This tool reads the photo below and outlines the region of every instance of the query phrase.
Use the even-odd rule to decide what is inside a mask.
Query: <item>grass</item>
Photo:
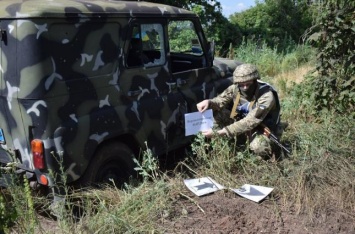
[[[275,188],[273,195],[276,211],[281,204],[284,208],[295,210],[297,214],[307,215],[311,223],[321,214],[331,211],[339,211],[352,217],[355,209],[355,157],[353,148],[355,130],[352,119],[347,116],[342,116],[329,112],[314,116],[309,114],[313,106],[307,104],[307,100],[301,100],[301,93],[312,91],[302,83],[303,76],[313,69],[312,60],[303,58],[309,49],[299,47],[285,55],[268,48],[256,49],[252,43],[236,50],[237,54],[245,56],[245,61],[259,64],[260,73],[280,91],[282,106],[282,119],[290,124],[283,135],[283,142],[289,142],[292,146],[292,154],[276,162],[258,160],[247,150],[235,146],[233,139],[219,138],[208,140],[199,135],[191,145],[191,153],[171,172],[161,172],[157,161],[152,158],[150,152],[146,152],[148,159],[137,165],[137,169],[144,178],[140,185],[134,186],[128,184],[121,190],[111,187],[78,191],[68,193],[63,204],[68,214],[80,211],[80,220],[70,215],[64,215],[55,221],[57,229],[53,233],[159,233],[165,230],[159,225],[160,221],[172,215],[172,209],[178,197],[186,197],[183,182],[183,178],[210,176],[223,185],[231,187],[237,187],[250,182]],[[52,233],[40,223],[38,210],[49,207],[48,200],[31,193],[27,188],[27,182],[23,181],[19,184],[14,184],[7,190],[1,191],[8,205],[19,215],[6,225],[4,231],[17,233]],[[180,215],[186,215],[183,208]],[[0,204],[4,205],[0,198]]]
[[[80,230],[89,230],[89,233],[94,233],[99,231],[101,233],[139,233],[152,231],[156,229],[154,221],[167,212],[166,208],[170,196],[166,196],[169,192],[169,184],[162,181],[157,181],[154,183],[143,183],[139,186],[135,188],[131,187],[124,190],[118,190],[111,187],[101,190],[91,190],[85,193],[79,193],[80,197],[85,197],[91,201],[94,201],[95,206],[92,206],[92,202],[88,202],[85,206],[85,214],[75,226]],[[87,205],[91,204],[91,209],[87,209]]]
[[[280,99],[284,99],[288,94],[289,91],[292,90],[293,86],[302,82],[304,78],[307,74],[312,72],[314,68],[311,64],[307,63],[302,65],[301,65],[295,69],[291,70],[287,70],[278,74],[272,79],[271,83],[273,83],[278,89],[278,91]]]
[[[254,64],[258,67],[259,71],[263,77],[274,77],[279,74],[295,70],[314,60],[315,53],[310,46],[306,45],[298,45],[292,44],[287,48],[280,52],[277,47],[271,48],[266,45],[266,43],[259,44],[253,41],[244,41],[240,47],[234,49],[234,58],[245,63],[250,63]]]

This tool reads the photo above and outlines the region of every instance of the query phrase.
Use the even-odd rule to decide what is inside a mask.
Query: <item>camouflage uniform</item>
[[[280,108],[278,97],[276,91],[268,84],[258,80],[256,90],[252,98],[248,98],[243,95],[238,86],[237,82],[245,82],[242,80],[236,82],[236,78],[234,75],[234,84],[229,87],[222,93],[218,96],[209,100],[209,106],[214,110],[215,120],[218,125],[225,128],[229,137],[244,134],[248,137],[250,144],[250,149],[259,156],[267,156],[271,155],[272,151],[271,143],[269,138],[263,134],[263,130],[259,127],[261,123],[265,124],[277,136],[281,135],[279,124],[280,120],[279,116]],[[249,112],[242,118],[239,112],[234,118],[230,118],[230,109],[237,97],[240,92],[240,97],[237,103],[239,107],[246,103],[251,103],[248,108]],[[245,80],[253,80],[255,77],[250,78]],[[257,79],[259,76],[257,73]]]

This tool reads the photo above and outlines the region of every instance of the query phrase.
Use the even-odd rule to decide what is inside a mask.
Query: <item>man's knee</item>
[[[271,156],[272,152],[271,143],[269,139],[265,136],[263,135],[258,135],[250,142],[250,146],[249,147],[255,154],[262,157],[266,157]]]

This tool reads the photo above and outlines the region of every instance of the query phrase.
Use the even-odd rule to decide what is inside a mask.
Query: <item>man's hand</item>
[[[224,127],[223,129],[217,131],[218,135],[221,136],[226,136],[227,135],[227,131]]]
[[[209,105],[209,100],[207,99],[205,100],[204,100],[197,104],[197,107],[198,111],[202,113],[203,112],[208,109]]]
[[[207,130],[200,132],[207,138],[212,138],[214,135],[214,133],[212,129]]]
[[[214,130],[210,129],[208,130],[202,131],[201,133],[207,138],[211,138],[215,136],[216,134],[212,131]],[[218,134],[216,135],[223,136],[227,135],[227,132],[225,128],[224,128],[220,130],[219,129],[216,133]]]

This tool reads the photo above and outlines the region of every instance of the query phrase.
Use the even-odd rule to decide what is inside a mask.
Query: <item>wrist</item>
[[[227,132],[225,128],[224,128],[220,130],[219,129],[218,134],[221,136],[226,136],[227,134]]]
[[[207,104],[208,108],[212,108],[211,105],[212,102],[211,99],[207,99]]]

